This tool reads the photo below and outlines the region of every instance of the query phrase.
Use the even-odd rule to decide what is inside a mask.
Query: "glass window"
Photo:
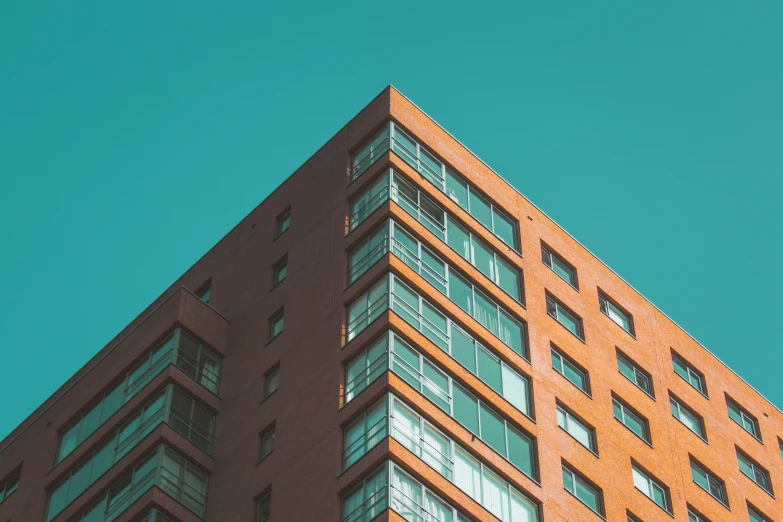
[[[454,383],[453,389],[454,411],[454,418],[469,430],[477,436],[480,434],[479,423],[478,402],[476,398],[466,391],[460,386]]]
[[[211,296],[211,279],[204,284],[196,291],[196,295],[201,301],[205,303],[209,303]]]
[[[711,522],[707,518],[702,515],[691,506],[687,504],[688,522]]]
[[[672,415],[690,430],[701,438],[706,440],[704,430],[704,425],[700,416],[699,416],[673,396],[670,395],[670,406]]]
[[[498,209],[493,206],[493,231],[502,241],[516,250],[517,250],[516,230],[513,221],[498,211]]]
[[[654,397],[650,375],[644,370],[631,360],[618,351],[617,353],[618,371],[648,395]]]
[[[369,167],[389,149],[389,138],[390,124],[387,122],[369,139],[357,149],[352,156],[352,164],[351,179],[354,180],[367,170]]]
[[[603,508],[600,490],[590,484],[579,475],[578,475],[563,463],[562,468],[563,481],[565,489],[593,511],[599,514],[603,517]]]
[[[273,271],[273,284],[276,285],[283,281],[287,275],[287,258],[283,258],[274,266]]]
[[[461,207],[466,210],[468,209],[468,189],[467,184],[458,177],[447,168],[446,171],[446,195]]]
[[[256,522],[266,522],[270,519],[271,503],[271,493],[267,493],[258,499],[256,513],[257,511]]]
[[[476,346],[474,340],[466,334],[459,328],[452,326],[451,331],[451,354],[458,362],[464,366],[475,375],[477,374],[476,357]]]
[[[277,220],[276,231],[276,235],[280,235],[286,231],[290,228],[291,216],[291,211],[292,210],[288,209],[278,216]]]
[[[722,504],[727,505],[726,495],[724,482],[715,476],[691,458],[690,463],[693,481]]]
[[[577,283],[576,272],[574,268],[542,245],[542,262],[556,273],[556,274],[575,288],[577,288]]]
[[[389,180],[391,169],[377,178],[368,189],[351,201],[350,230],[354,229],[365,220],[389,198]]]
[[[519,271],[514,268],[504,260],[497,258],[496,260],[497,274],[497,285],[517,301],[521,302],[521,277]]]
[[[631,316],[629,314],[622,310],[605,296],[599,293],[599,303],[601,311],[606,315],[614,322],[630,334],[634,335],[633,321]]]
[[[757,510],[748,504],[748,508],[749,518],[750,522],[772,522],[771,519],[763,515]]]
[[[273,452],[274,447],[275,435],[275,424],[270,427],[260,434],[261,448],[260,452],[261,456],[261,459],[263,459]]]
[[[497,392],[502,395],[503,387],[503,379],[501,361],[482,347],[477,350],[478,372],[479,378]]]
[[[749,413],[735,402],[727,397],[726,399],[729,417],[755,438],[761,440],[757,419]]]
[[[268,397],[278,389],[279,385],[279,374],[280,368],[278,366],[266,374],[265,379],[265,397]]]
[[[558,426],[568,433],[581,444],[590,450],[591,452],[596,453],[595,435],[594,430],[577,418],[569,411],[558,404],[556,407],[557,413]]]
[[[284,312],[281,308],[281,310],[273,315],[269,320],[269,332],[270,330],[269,338],[270,340],[275,338],[283,332],[284,316]]]
[[[547,313],[556,320],[563,326],[580,339],[584,340],[584,337],[581,319],[547,294],[546,299]]]
[[[634,433],[649,444],[651,443],[647,421],[642,417],[628,408],[628,407],[615,398],[612,398],[614,417]]]
[[[471,247],[471,240],[470,235],[467,230],[451,218],[448,222],[448,232],[447,241],[448,245],[469,262],[473,263]]]
[[[588,373],[555,349],[551,348],[552,367],[570,382],[589,395],[590,391],[589,388]]]
[[[452,272],[449,278],[449,298],[463,310],[472,316],[474,315],[473,306],[473,288],[463,278]]]
[[[667,512],[670,512],[668,488],[639,468],[635,464],[631,466],[634,486],[646,496]]]
[[[673,368],[676,374],[683,378],[687,382],[701,393],[706,396],[707,392],[703,375],[690,365],[686,361],[672,351]]]
[[[471,235],[471,250],[474,266],[481,272],[491,280],[495,282],[495,272],[496,272],[494,251],[492,251],[481,242]]]
[[[506,400],[526,415],[530,417],[530,400],[529,381],[510,368],[505,363],[501,363],[501,371],[503,387],[502,394]]]
[[[503,456],[507,455],[505,421],[482,403],[479,409],[481,428],[481,439],[496,451]]]
[[[740,471],[768,493],[772,496],[772,489],[769,474],[767,471],[749,457],[738,450],[737,451],[737,455]]]

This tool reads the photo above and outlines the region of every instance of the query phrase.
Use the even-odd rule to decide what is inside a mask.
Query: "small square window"
[[[203,284],[199,288],[195,293],[195,294],[201,301],[205,303],[209,303],[211,295],[211,277],[208,281]]]
[[[0,483],[0,503],[2,502],[18,489],[22,469],[21,466],[16,470],[14,471],[1,482]]]
[[[278,284],[286,278],[287,274],[287,256],[276,263],[273,267],[273,286]]]
[[[291,209],[289,208],[282,213],[277,217],[276,224],[276,237],[282,234],[290,228],[291,216]]]
[[[706,468],[697,462],[691,456],[690,463],[693,481],[700,487],[723,505],[728,507],[728,502],[726,494],[725,485],[724,481],[719,478]]]
[[[600,310],[614,322],[632,336],[635,336],[633,321],[632,316],[613,301],[599,291],[599,304]]]
[[[578,289],[576,270],[573,266],[566,262],[547,247],[542,244],[542,262],[561,278],[574,288]]]
[[[265,376],[265,398],[268,397],[278,389],[279,385],[279,374],[280,368],[278,366],[268,372]]]
[[[592,483],[587,481],[582,475],[576,472],[564,463],[562,463],[562,475],[565,490],[575,497],[583,504],[603,518],[604,514],[603,498],[602,491]]]
[[[701,438],[706,441],[706,437],[703,419],[691,409],[683,404],[684,403],[670,393],[670,407],[673,417],[677,419],[691,431]]]
[[[272,316],[269,320],[269,337],[270,341],[275,338],[283,332],[284,322],[284,311],[285,310],[281,309]]]
[[[270,519],[271,503],[271,491],[261,496],[257,501],[257,509],[256,522],[266,522]]]
[[[743,452],[737,449],[737,455],[740,471],[764,490],[771,495],[773,495],[772,487],[769,472]]]
[[[618,350],[616,351],[618,366],[618,371],[646,394],[654,399],[654,394],[651,375],[645,370],[622,352]]]
[[[755,438],[760,441],[762,440],[757,419],[732,399],[726,396],[726,400],[729,417],[736,423]]]
[[[652,446],[648,421],[636,411],[631,409],[629,406],[615,397],[612,398],[614,417],[636,435]]]
[[[771,518],[764,515],[749,503],[747,504],[749,517],[750,522],[772,522]]]
[[[688,518],[688,522],[711,522],[697,510],[688,504],[687,507]]]
[[[576,386],[586,394],[590,396],[589,376],[588,372],[558,350],[553,346],[551,346],[551,356],[553,369],[560,374],[567,380]]]
[[[707,392],[704,375],[687,362],[687,361],[672,350],[671,352],[674,372],[678,375],[707,398]]]
[[[260,458],[263,459],[273,452],[275,440],[275,426],[273,423],[272,426],[264,430],[260,435],[260,441],[261,445],[260,452]]]

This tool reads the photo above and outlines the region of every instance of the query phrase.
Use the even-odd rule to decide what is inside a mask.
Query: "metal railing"
[[[423,438],[421,434],[416,433],[411,430],[392,413],[390,414],[391,436],[417,456],[450,481],[453,481],[454,471],[454,464],[453,460]],[[433,463],[441,467],[439,470]],[[410,447],[405,444],[409,443]]]
[[[386,413],[382,418],[365,430],[361,437],[354,441],[345,448],[343,452],[343,470],[348,467],[381,441],[387,434],[387,428],[388,424],[387,419],[388,415]]]
[[[380,513],[384,509],[388,508],[388,485],[384,484],[383,488],[373,493],[363,502],[343,518],[341,522],[368,522]]]
[[[368,326],[380,313],[389,308],[389,301],[388,280],[387,283],[387,289],[385,293],[372,303],[368,303],[368,308],[347,324],[347,336],[348,340],[352,339]]]
[[[419,383],[419,391],[424,392],[424,388],[434,393],[437,397],[448,405],[449,409],[447,413],[451,414],[452,397],[445,391],[399,355],[392,351],[391,354],[392,362],[391,367],[393,372],[398,373],[394,366],[396,364],[400,366],[402,371],[411,377],[415,381]],[[401,376],[403,379],[410,383],[402,374]],[[425,357],[424,361],[429,361]]]
[[[388,368],[388,352],[384,352],[382,355],[373,361],[358,375],[345,384],[345,397],[351,397],[346,399],[347,402],[367,386],[371,381],[371,377],[374,372],[378,371],[379,375]],[[357,389],[363,382],[363,386],[358,391]]]

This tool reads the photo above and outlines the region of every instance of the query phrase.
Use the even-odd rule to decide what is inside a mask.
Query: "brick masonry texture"
[[[166,383],[176,383],[217,414],[212,455],[207,455],[166,425],[159,427],[54,519],[69,522],[154,446],[164,441],[210,475],[206,519],[210,522],[250,522],[255,520],[255,499],[272,488],[272,522],[341,520],[340,496],[381,463],[390,458],[474,521],[495,521],[490,513],[394,440],[386,439],[347,470],[342,471],[342,428],[389,390],[407,401],[417,412],[539,504],[542,521],[598,521],[597,516],[564,490],[561,472],[563,460],[603,490],[606,520],[625,521],[628,510],[642,521],[687,520],[686,501],[713,522],[747,520],[747,501],[772,518],[781,516],[783,504],[740,473],[735,452],[738,448],[767,469],[775,492],[783,486],[783,468],[778,437],[783,436],[782,414],[391,86],[382,92],[0,444],[0,479],[23,465],[19,489],[0,504],[0,522],[44,521],[47,490]],[[395,332],[537,442],[539,481],[523,474],[393,373],[386,373],[349,403],[343,401],[344,365],[387,328]],[[346,342],[346,306],[390,270],[532,383],[533,420],[525,416],[394,313],[388,311],[350,342]],[[349,286],[347,250],[390,216],[527,326],[529,360],[516,354],[396,257],[388,255]],[[175,326],[182,327],[224,357],[218,394],[207,391],[174,366],[161,373],[68,457],[54,466],[59,431]],[[493,283],[393,202],[387,202],[353,231],[348,231],[349,202],[390,166],[412,181],[423,192],[524,274],[524,306],[499,290]],[[391,118],[517,222],[521,254],[511,249],[392,152],[386,153],[355,181],[350,180],[351,152]],[[596,429],[598,456],[589,452],[558,427],[555,408],[558,401]],[[134,503],[118,520],[131,521],[154,505],[186,522],[199,518],[155,487]],[[671,489],[671,516],[633,487],[632,461]],[[584,394],[552,369],[550,347],[555,346],[590,373],[591,395]],[[689,454],[725,481],[729,507],[721,505],[691,481]],[[613,394],[649,420],[652,444],[646,444],[613,418]],[[584,342],[547,315],[545,294],[551,294],[583,320]],[[617,349],[650,373],[655,397],[648,396],[617,371]],[[708,441],[701,440],[670,415],[670,393],[703,417]],[[580,289],[571,287],[540,261],[542,242],[577,269]],[[598,289],[632,314],[636,336],[631,336],[599,311]],[[673,372],[672,349],[704,373],[709,397],[705,397]],[[727,417],[726,395],[734,399],[758,419],[763,444]],[[273,422],[277,428],[274,453],[259,461],[259,434]],[[284,332],[269,342],[268,318],[283,307],[285,318]],[[280,389],[264,400],[265,372],[279,364]],[[288,275],[279,285],[272,286],[272,266],[287,255]],[[291,207],[291,229],[275,238],[276,216]],[[211,277],[211,301],[206,305],[191,293]],[[387,511],[376,520],[401,521],[400,515]]]

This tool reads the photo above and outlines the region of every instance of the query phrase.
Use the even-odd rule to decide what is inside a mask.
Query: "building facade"
[[[783,487],[782,414],[391,86],[366,107],[0,444],[0,522],[181,522],[397,521],[430,522],[637,521],[780,521],[783,508],[774,491]]]

